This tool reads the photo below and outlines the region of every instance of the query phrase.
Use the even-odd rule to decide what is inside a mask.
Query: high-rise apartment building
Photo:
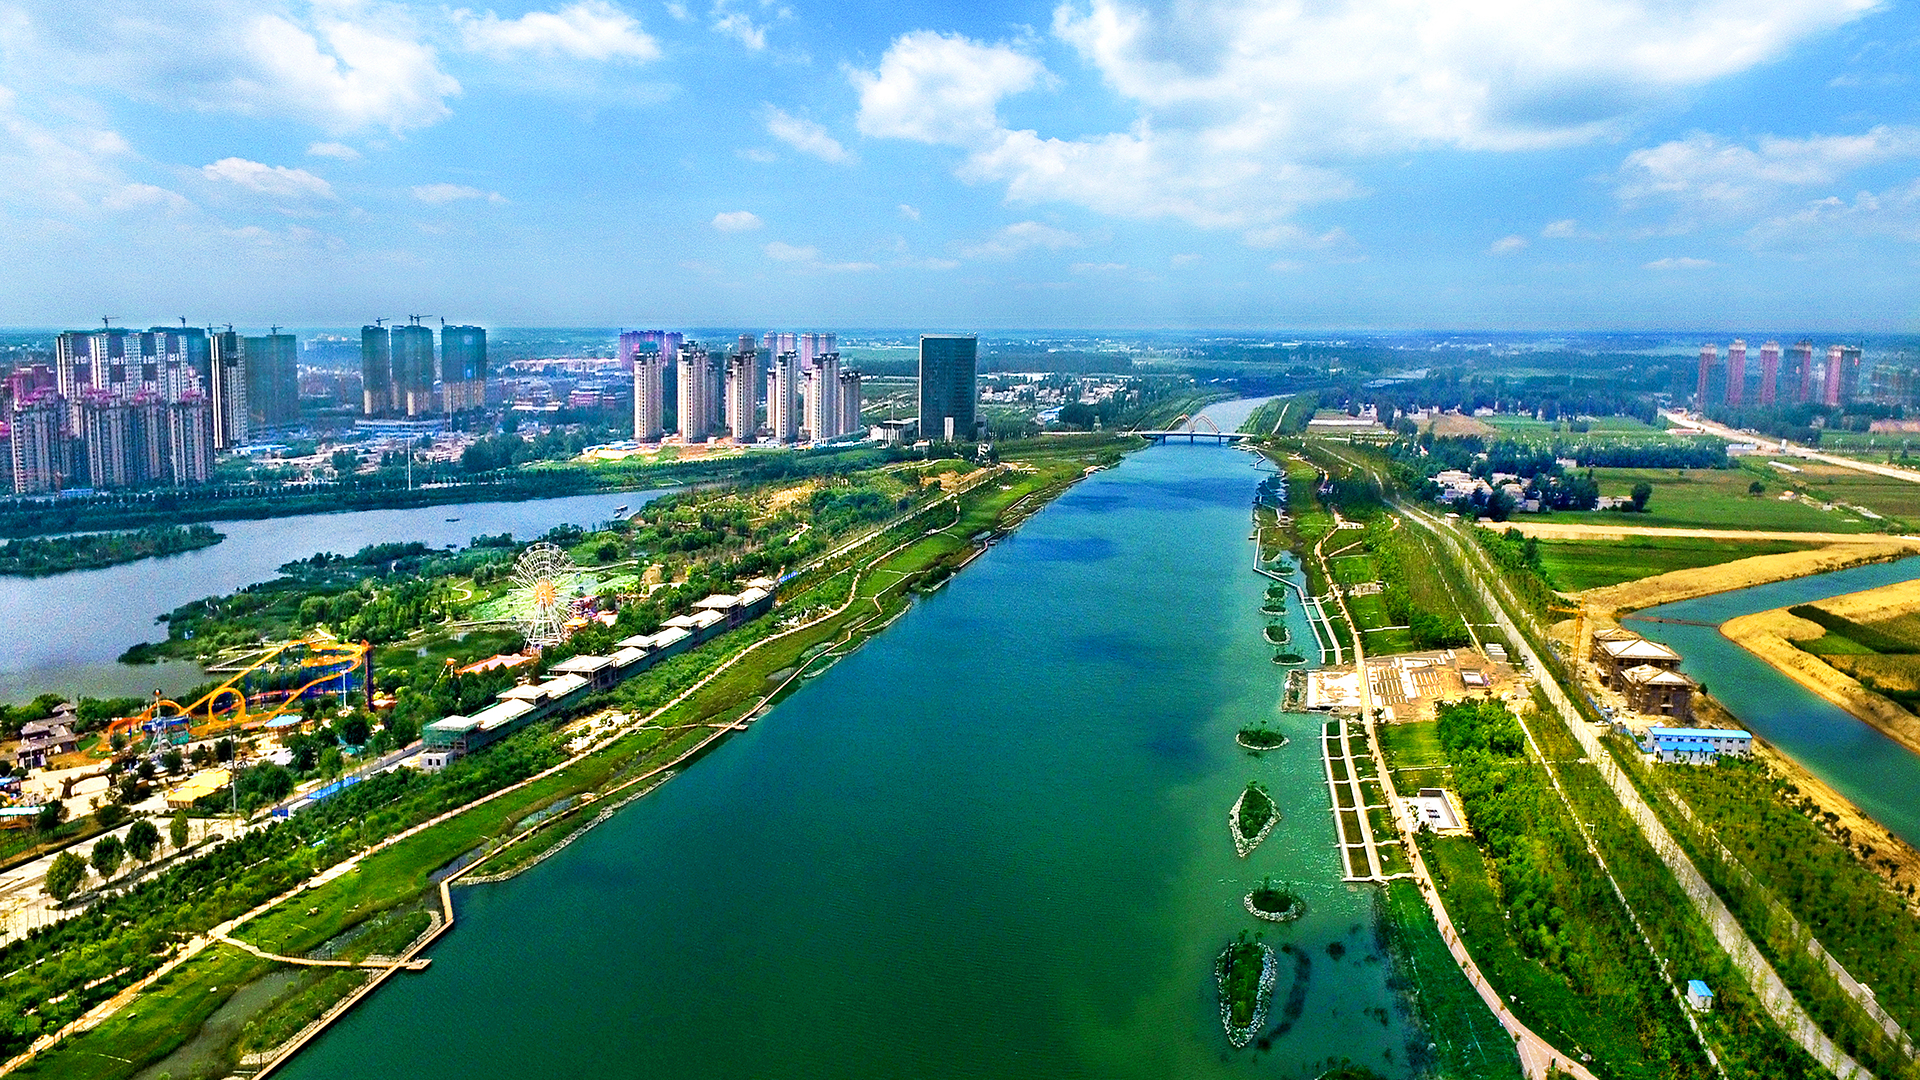
[[[1842,403],[1844,348],[1838,344],[1829,346],[1827,351],[1823,382],[1822,402],[1829,406],[1836,406]]]
[[[862,424],[861,375],[858,371],[848,370],[840,373],[839,380],[840,402],[838,408],[838,434],[842,435],[865,432]]]
[[[198,484],[207,482],[212,476],[213,450],[212,411],[208,402],[196,394],[190,394],[181,401],[167,405],[169,428],[170,474],[165,478],[176,484]]]
[[[392,376],[397,403],[394,410],[413,418],[434,412],[432,393],[436,375],[434,342],[431,328],[413,322],[407,325],[394,327],[391,332]]]
[[[726,366],[725,389],[725,424],[735,442],[744,444],[755,441],[758,425],[758,398],[759,372],[757,355],[751,335],[742,335],[739,348],[728,357]]]
[[[363,411],[366,416],[389,416],[400,410],[399,399],[396,394],[393,374],[392,331],[378,324],[363,326],[361,337]]]
[[[154,479],[147,467],[148,458],[144,451],[144,430],[139,421],[139,407],[129,402],[112,400],[104,395],[95,394],[82,404],[80,433],[87,467],[86,473],[88,485],[100,489],[118,489],[140,486]]]
[[[623,331],[619,338],[619,358],[623,370],[632,371],[636,354],[644,350],[654,351],[669,364],[677,357],[685,336],[678,332],[669,332],[661,330],[643,331]]]
[[[241,343],[245,360],[245,410],[253,426],[260,428],[282,427],[297,423],[299,418],[298,343],[294,335],[275,332],[268,335],[244,338]],[[219,400],[215,399],[216,429],[220,420]]]
[[[1841,356],[1841,383],[1840,400],[1842,404],[1858,401],[1863,395],[1868,374],[1863,365],[1863,352],[1860,346],[1843,346]]]
[[[252,361],[245,340],[232,330],[214,332],[209,335],[212,357],[208,393],[213,415],[213,436],[216,449],[232,449],[245,443],[250,438],[251,424]]]
[[[664,377],[667,360],[657,348],[640,349],[626,359],[632,364],[634,383],[634,437],[637,442],[658,443],[664,435]]]
[[[706,350],[696,342],[687,342],[680,348],[677,369],[678,399],[676,406],[678,428],[684,442],[690,443],[706,441],[712,433],[712,365]]]
[[[769,392],[767,406],[767,425],[774,443],[787,444],[797,441],[800,425],[800,368],[797,354],[791,350],[777,353],[769,373]]]
[[[71,477],[69,409],[56,389],[43,387],[24,397],[15,397],[9,417],[12,489],[17,495],[59,491]]]
[[[814,357],[814,365],[805,382],[805,425],[807,438],[817,441],[835,438],[841,433],[839,422],[840,391],[839,384],[839,357],[837,353],[822,353]]]
[[[1759,394],[1759,403],[1763,408],[1775,406],[1776,402],[1780,349],[1778,342],[1770,340],[1763,344],[1760,355],[1761,369],[1761,380]]]
[[[829,332],[811,332],[798,335],[798,351],[802,373],[811,371],[820,357],[828,353],[837,353],[836,334]]]
[[[1746,344],[1743,339],[1736,339],[1729,348],[1727,363],[1726,404],[1732,407],[1740,407],[1744,402]]]
[[[135,332],[120,328],[60,333],[55,340],[55,383],[69,410],[69,430],[78,425],[78,407],[91,390],[119,402],[144,397],[173,403],[191,392],[207,393],[211,377],[211,353],[205,331],[184,327]]]
[[[1697,411],[1704,412],[1707,406],[1710,376],[1718,361],[1717,345],[1703,345],[1700,352],[1698,378],[1695,405]]]
[[[975,436],[977,393],[977,336],[923,335],[920,340],[919,379],[919,426],[921,438],[939,441],[971,441]],[[1705,383],[1703,350],[1702,391]]]
[[[1793,362],[1797,388],[1794,400],[1800,404],[1812,400],[1813,361],[1813,346],[1810,340],[1803,339],[1793,347]]]
[[[479,409],[485,406],[485,386],[488,373],[485,330],[477,326],[443,326],[441,332],[441,373],[444,404],[446,413],[455,413]]]

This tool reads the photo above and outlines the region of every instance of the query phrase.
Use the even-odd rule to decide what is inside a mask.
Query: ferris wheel
[[[515,622],[519,624],[528,645],[542,647],[557,643],[565,637],[564,626],[569,617],[577,572],[570,556],[552,543],[540,542],[529,546],[515,562],[512,603]]]

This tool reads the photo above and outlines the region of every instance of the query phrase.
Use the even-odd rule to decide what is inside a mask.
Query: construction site
[[[1529,696],[1531,681],[1513,671],[1499,645],[1488,645],[1485,650],[1452,649],[1366,658],[1365,668],[1375,721],[1386,723],[1434,720],[1438,703],[1472,697],[1488,696],[1506,700],[1518,707]],[[1290,674],[1287,708],[1352,715],[1361,710],[1360,673],[1354,664],[1344,664]]]

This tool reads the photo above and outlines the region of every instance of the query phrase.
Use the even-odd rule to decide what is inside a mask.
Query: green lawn
[[[1817,546],[1789,541],[1733,541],[1679,537],[1633,537],[1620,541],[1590,540],[1543,540],[1540,546],[1543,563],[1554,584],[1565,591],[1579,591],[1694,567],[1714,565],[1742,558],[1806,549]]]
[[[1390,768],[1400,769],[1411,768],[1444,767],[1445,757],[1437,738],[1437,724],[1431,720],[1425,722],[1384,724],[1377,728],[1383,752]]]
[[[1674,470],[1601,468],[1593,470],[1603,496],[1628,496],[1635,484],[1645,481],[1654,488],[1645,513],[1559,511],[1527,516],[1527,520],[1599,525],[1839,532],[1876,532],[1882,525],[1845,510],[1824,511],[1796,500],[1780,501],[1783,488],[1778,480],[1743,468]],[[1758,479],[1767,489],[1758,497],[1748,494],[1749,485]]]
[[[1407,879],[1389,882],[1381,895],[1382,914],[1394,955],[1396,974],[1411,993],[1427,1041],[1434,1045],[1428,1067],[1433,1074],[1460,1080],[1516,1080],[1522,1075],[1513,1043],[1453,959],[1417,886]]]

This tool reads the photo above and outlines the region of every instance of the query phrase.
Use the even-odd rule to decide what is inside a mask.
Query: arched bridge
[[[1171,441],[1185,441],[1192,443],[1203,440],[1224,444],[1256,437],[1249,433],[1235,432],[1223,432],[1206,414],[1192,415],[1183,415],[1175,419],[1167,430],[1136,430],[1132,433],[1159,443]]]

